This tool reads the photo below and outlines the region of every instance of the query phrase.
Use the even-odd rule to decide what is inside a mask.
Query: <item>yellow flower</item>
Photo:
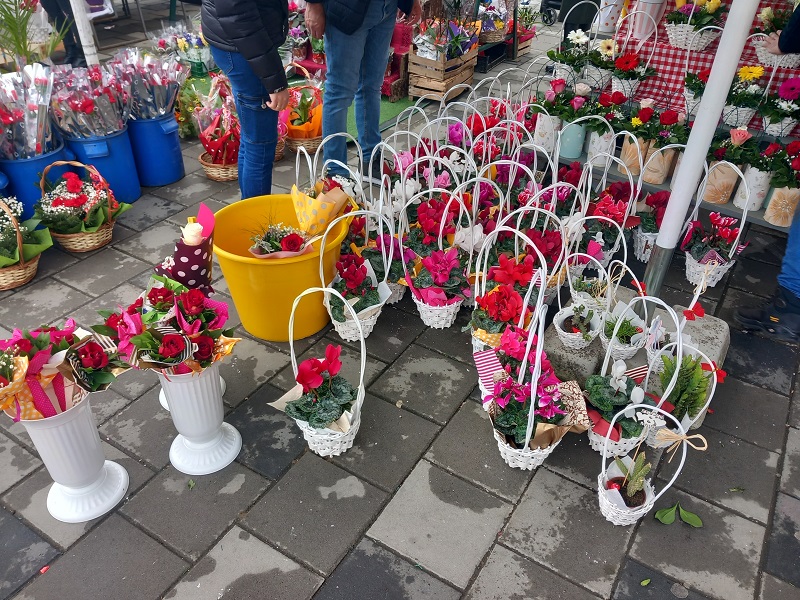
[[[702,7],[706,5],[707,1],[708,0],[695,0],[694,3],[697,7]]]
[[[738,72],[738,76],[741,81],[751,81],[759,79],[764,73],[764,67],[760,66],[744,66],[740,68]]]
[[[177,44],[180,50],[184,51],[188,48],[188,44],[184,39],[179,37],[178,39],[177,37]]]
[[[706,11],[710,14],[711,14],[715,13],[720,6],[722,1],[718,0],[708,0],[708,1],[706,5]]]
[[[643,121],[637,117],[633,117],[631,120],[631,124],[635,127],[641,126],[643,123]]]
[[[600,42],[598,46],[598,49],[601,54],[608,57],[613,56],[615,51],[619,53],[619,46],[615,44],[614,39],[607,39]]]

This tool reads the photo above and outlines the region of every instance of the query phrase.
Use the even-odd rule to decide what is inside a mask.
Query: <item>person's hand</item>
[[[420,22],[421,18],[421,5],[420,0],[414,0],[411,11],[407,16],[402,11],[398,10],[397,20],[409,25],[413,26]]]
[[[284,90],[276,93],[270,94],[270,100],[271,101],[267,102],[267,107],[277,112],[284,110],[287,106],[289,101],[289,89]]]
[[[770,34],[763,42],[763,47],[770,53],[774,55],[783,55],[779,47],[779,42],[781,31],[778,32]]]
[[[318,39],[322,38],[325,32],[326,20],[324,5],[321,3],[308,3],[305,12],[305,24],[311,36]]]

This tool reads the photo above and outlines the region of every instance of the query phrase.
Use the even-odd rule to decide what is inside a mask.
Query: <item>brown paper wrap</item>
[[[648,183],[658,185],[663,184],[666,179],[669,175],[675,158],[676,153],[675,149],[670,148],[659,152],[657,148],[651,147],[648,152],[645,163],[650,161],[644,171],[643,180]]]
[[[626,135],[620,154],[620,159],[625,166],[617,165],[617,171],[626,176],[630,172],[631,176],[636,176],[640,175],[639,157],[642,156],[642,164],[644,164],[644,160],[647,155],[649,148],[651,142],[637,137],[637,145],[633,145],[630,140]]]
[[[774,189],[771,199],[764,215],[764,219],[768,222],[776,226],[783,227],[789,227],[791,224],[800,199],[800,189],[784,187]]]

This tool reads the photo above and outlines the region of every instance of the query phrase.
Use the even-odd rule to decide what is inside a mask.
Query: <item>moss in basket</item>
[[[620,325],[617,334],[616,339],[622,344],[630,344],[633,336],[642,332],[641,328],[633,324],[630,318],[625,318]],[[611,339],[618,319],[609,319],[605,322],[604,329],[604,334],[606,338]]]
[[[592,375],[587,378],[586,385],[586,394],[589,404],[599,412],[604,420],[610,423],[616,414],[630,405],[632,392],[635,386],[634,381],[630,378],[626,378],[626,384],[624,389],[616,390],[610,386],[611,376]],[[628,438],[638,437],[643,429],[643,425],[633,418],[623,416],[617,420],[622,432],[622,438]],[[645,396],[643,404],[654,405],[652,401]]]
[[[328,345],[325,360],[313,358],[304,361],[299,365],[296,379],[303,387],[304,394],[298,399],[287,403],[285,412],[289,417],[306,422],[313,428],[322,429],[339,419],[345,411],[350,409],[356,398],[357,391],[348,381],[338,374],[341,368],[340,354],[341,346]]]
[[[703,371],[701,359],[688,355],[684,356],[679,367],[677,363],[677,359],[662,355],[662,359],[664,363],[664,369],[660,375],[662,386],[665,390],[675,373],[676,368],[678,368],[678,378],[675,387],[666,400],[675,407],[673,414],[679,421],[686,416],[694,419],[706,403],[706,396],[711,374]]]
[[[646,458],[643,452],[637,455],[633,463],[629,469],[620,458],[615,458],[615,463],[618,469],[623,473],[623,477],[618,477],[610,479],[607,485],[608,489],[618,486],[624,502],[630,508],[635,508],[644,504],[646,500],[644,489],[646,478],[652,467],[650,463],[646,463]]]
[[[569,333],[580,333],[585,341],[592,341],[591,333],[591,321],[594,316],[594,311],[589,309],[584,317],[584,313],[586,309],[584,305],[573,305],[573,315],[566,318],[563,324],[563,330]]]

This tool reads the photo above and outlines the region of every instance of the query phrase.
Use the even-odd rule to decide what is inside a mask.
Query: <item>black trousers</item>
[[[42,6],[49,18],[56,28],[60,31],[67,25],[67,29],[63,41],[68,56],[75,57],[83,55],[83,51],[75,24],[72,11],[69,0],[40,0]]]

